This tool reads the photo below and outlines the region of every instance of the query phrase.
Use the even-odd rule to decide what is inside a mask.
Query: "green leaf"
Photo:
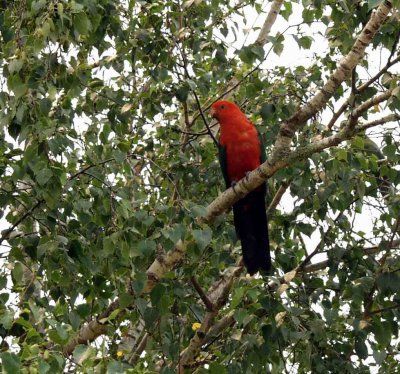
[[[52,171],[50,169],[44,168],[40,170],[39,171],[36,175],[36,179],[41,186],[45,185],[50,179],[53,175]]]
[[[8,86],[9,89],[14,92],[15,98],[17,99],[23,96],[27,91],[28,87],[22,80],[18,75],[10,75],[8,78],[7,82]]]
[[[38,366],[39,372],[39,374],[45,374],[49,372],[51,368],[51,366],[45,361],[41,358],[39,358],[38,362],[39,362]]]
[[[74,363],[75,361],[78,365],[82,365],[84,361],[88,359],[89,358],[94,357],[95,353],[95,351],[92,346],[84,345],[77,345],[74,350],[73,353]]]
[[[371,329],[374,335],[375,339],[380,346],[381,347],[385,347],[389,345],[391,340],[392,329],[391,328],[391,324],[385,321],[378,320],[374,320],[372,324]]]
[[[184,85],[180,87],[176,90],[176,95],[177,99],[181,102],[186,102],[188,97],[189,92],[190,90],[188,85]]]
[[[222,365],[215,362],[211,363],[210,362],[209,369],[210,370],[208,370],[210,374],[224,374],[228,373],[227,369]]]
[[[19,358],[19,357],[12,353],[8,352],[2,352],[0,355],[2,366],[4,373],[9,374],[15,374],[20,373],[21,366],[21,362]]]
[[[305,49],[310,49],[310,48],[312,44],[313,39],[312,38],[307,36],[303,36],[298,40],[299,46]]]
[[[368,356],[368,349],[363,338],[359,337],[356,338],[355,347],[355,351],[359,357],[359,358],[364,359],[366,359]]]
[[[83,11],[84,11],[84,5],[81,4],[77,2],[73,1],[71,1],[70,5],[71,13],[79,13]]]
[[[120,308],[122,309],[127,307],[133,303],[134,299],[134,298],[131,294],[124,292],[119,295]]]
[[[377,281],[378,287],[384,292],[385,292],[389,291],[394,293],[399,291],[400,289],[400,275],[397,273],[384,272],[379,275]]]
[[[207,208],[204,206],[199,205],[195,205],[190,208],[190,209],[193,214],[193,216],[197,218],[198,217],[202,217],[206,216],[207,212]]]
[[[156,242],[152,240],[147,239],[140,241],[138,244],[138,248],[144,257],[150,257],[156,250]]]
[[[24,61],[20,59],[14,59],[10,61],[8,65],[8,70],[10,74],[18,73],[20,71],[24,64]]]
[[[284,48],[283,41],[284,43],[284,36],[281,34],[279,34],[279,35],[275,40],[273,47],[273,50],[276,55],[280,56]]]
[[[208,228],[201,230],[193,230],[192,234],[198,247],[200,250],[204,250],[210,243],[212,238],[212,231]]]
[[[337,159],[340,160],[347,161],[348,154],[346,150],[342,148],[338,149],[337,149],[336,155],[337,153]]]
[[[282,9],[280,13],[285,20],[288,21],[289,17],[292,13],[292,3],[288,1],[287,1],[285,2],[284,3],[284,9]]]
[[[74,15],[74,23],[73,21],[74,26],[78,33],[82,35],[86,35],[91,29],[91,23],[89,19],[86,14],[82,12],[83,13],[78,13]]]
[[[123,374],[127,372],[127,371],[132,367],[122,362],[116,361],[111,361],[107,366],[107,374]]]
[[[32,11],[35,13],[39,12],[40,10],[46,6],[46,0],[35,0],[37,1],[32,1],[31,6]]]
[[[12,273],[14,284],[18,285],[22,283],[23,279],[23,272],[24,272],[22,263],[18,262],[16,262],[13,268]]]
[[[262,119],[266,121],[270,119],[276,111],[276,108],[274,104],[267,103],[263,103],[260,110],[260,114],[262,118]]]
[[[386,352],[384,350],[380,351],[373,350],[373,356],[376,363],[376,364],[381,365],[385,360],[387,356]]]

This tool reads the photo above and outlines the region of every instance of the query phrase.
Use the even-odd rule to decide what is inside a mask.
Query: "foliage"
[[[336,70],[339,59],[350,52],[355,39],[381,1],[319,0],[285,1],[278,22],[285,27],[271,33],[266,44],[244,42],[243,21],[251,29],[250,11],[264,19],[269,8],[259,1],[197,0],[176,1],[42,0],[21,0],[12,2],[0,1],[0,57],[1,61],[0,212],[3,217],[0,322],[2,371],[51,373],[74,369],[80,372],[176,372],[183,351],[200,335],[208,311],[198,293],[216,288],[222,274],[228,274],[241,255],[229,212],[208,223],[203,220],[209,204],[224,190],[215,147],[205,123],[210,103],[225,94],[242,106],[266,138],[267,152],[271,152],[281,124],[298,111]],[[382,372],[398,371],[399,297],[400,282],[399,233],[400,136],[397,120],[358,134],[352,140],[296,162],[277,172],[269,181],[269,204],[282,187],[286,190],[281,205],[271,212],[270,227],[275,273],[271,278],[234,276],[228,299],[223,299],[212,317],[212,327],[225,318],[230,322],[197,351],[186,371],[225,373],[292,372],[332,372],[367,373],[371,365]],[[352,78],[343,83],[328,103],[328,109],[310,119],[292,141],[300,148],[337,132],[355,108],[389,89],[393,94],[362,112],[361,123],[400,113],[399,69],[394,62],[398,58],[399,1],[392,1],[394,8],[379,30]],[[175,250],[183,242],[185,257],[147,292],[150,264]],[[65,354],[65,347],[89,321],[96,320],[104,327],[95,342],[80,341],[74,345],[72,355]],[[319,53],[289,66],[282,60],[270,65],[268,60],[284,54],[292,40],[300,49]],[[349,97],[342,116],[327,127],[332,116]],[[320,271],[303,271],[316,254]],[[302,271],[287,282],[283,276],[300,266]],[[322,38],[328,49],[316,51],[314,41]],[[320,25],[326,34],[313,33],[313,24]],[[378,73],[380,77],[357,91],[368,79]],[[380,67],[373,63],[380,52],[383,60]],[[294,14],[300,9],[302,17],[298,25]],[[252,28],[249,40],[261,31]]]

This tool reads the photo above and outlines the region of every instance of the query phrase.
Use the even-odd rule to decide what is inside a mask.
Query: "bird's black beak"
[[[212,118],[217,119],[218,119],[218,114],[216,110],[214,110],[216,109],[212,107],[210,111],[210,114]]]

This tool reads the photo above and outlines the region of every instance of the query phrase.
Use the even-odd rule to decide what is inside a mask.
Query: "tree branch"
[[[193,275],[190,279],[193,286],[198,293],[201,299],[205,305],[208,311],[212,312],[215,308],[214,304],[212,303],[208,297],[204,292],[204,291],[199,284],[194,276]]]
[[[276,0],[272,2],[270,10],[264,23],[260,31],[255,43],[261,46],[263,46],[267,43],[269,34],[273,25],[275,22],[278,14],[283,3],[283,0]]]
[[[356,125],[360,116],[364,114],[367,110],[376,105],[382,102],[387,100],[391,97],[392,93],[391,89],[384,92],[378,94],[367,100],[354,109],[350,114],[347,126],[351,131]]]
[[[269,214],[276,209],[277,206],[280,202],[283,196],[287,189],[290,185],[292,181],[292,179],[289,179],[289,180],[282,182],[278,190],[272,200],[267,210],[267,214]]]
[[[349,77],[352,71],[358,64],[364,56],[366,47],[370,44],[380,27],[386,19],[392,6],[391,1],[386,1],[378,7],[376,11],[372,13],[369,20],[357,38],[349,53],[339,62],[338,67],[325,84],[310,101],[298,110],[295,114],[282,124],[280,130],[276,144],[272,160],[273,161],[282,157],[282,153],[290,147],[291,140],[296,132],[305,125],[308,120],[326,106],[327,102],[331,98],[343,81]]]
[[[35,209],[39,207],[43,200],[38,200],[35,205],[24,213],[12,226],[7,229],[2,231],[1,233],[0,242],[0,246],[4,240],[8,239],[9,236],[17,226],[21,224],[26,218],[30,216]]]

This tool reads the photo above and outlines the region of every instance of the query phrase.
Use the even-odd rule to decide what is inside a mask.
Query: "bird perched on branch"
[[[265,150],[261,136],[255,127],[237,105],[224,99],[214,103],[211,107],[211,116],[220,122],[219,156],[220,164],[227,188],[232,186],[266,160]],[[271,262],[269,245],[268,226],[265,203],[266,183],[264,183],[233,205],[234,223],[237,234],[241,242],[244,263],[249,274],[253,276],[259,269],[268,272],[271,268]]]

